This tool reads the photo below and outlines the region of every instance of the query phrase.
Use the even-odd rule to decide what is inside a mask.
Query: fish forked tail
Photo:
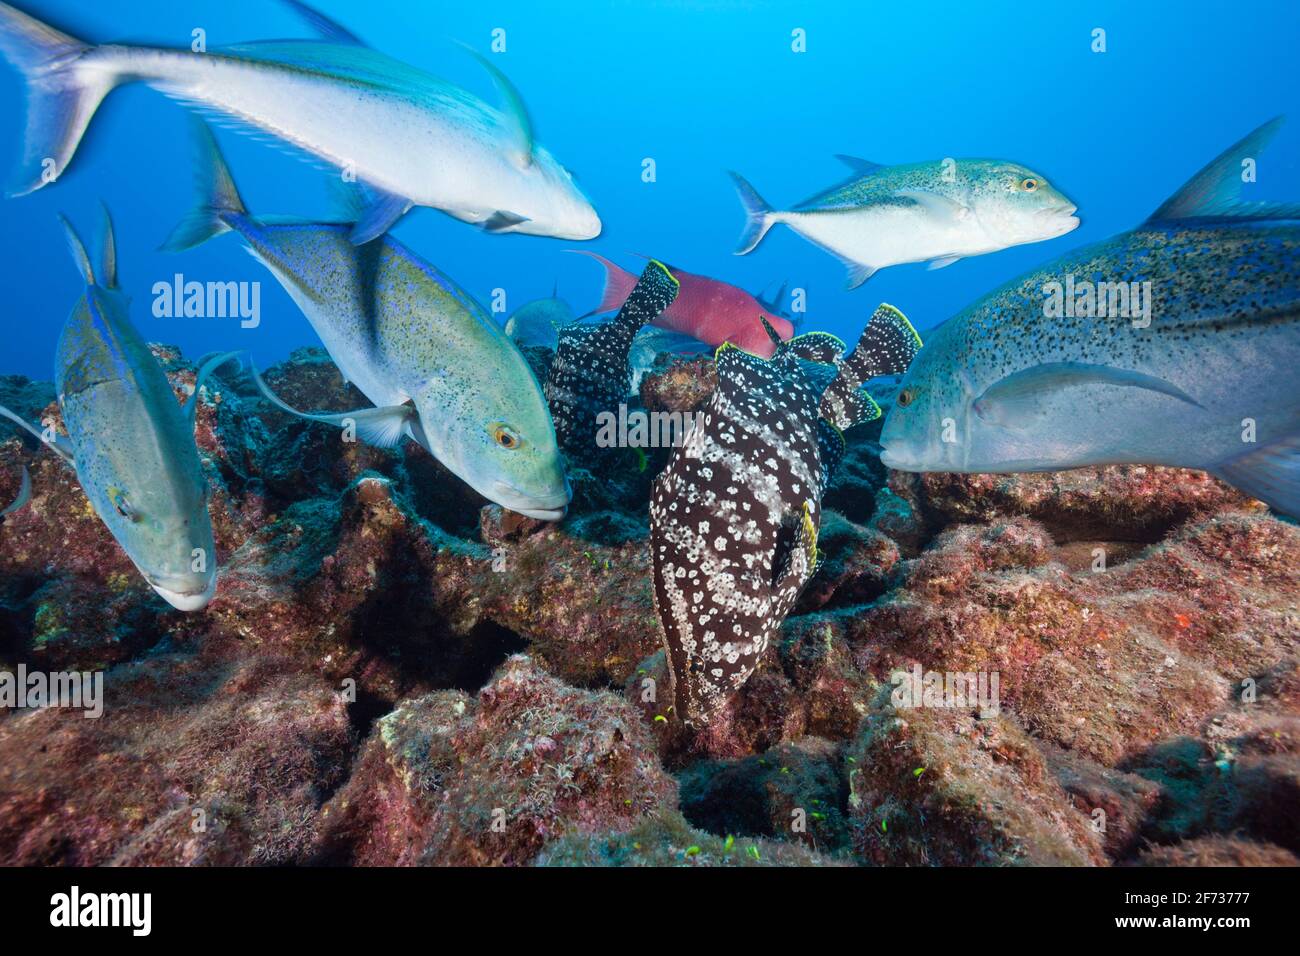
[[[745,226],[735,251],[735,255],[745,255],[757,247],[775,221],[773,210],[751,185],[739,173],[729,172],[736,188],[747,218]]]
[[[597,307],[577,318],[581,320],[604,312],[616,312],[622,307],[638,281],[636,276],[601,255],[587,250],[573,249],[566,251],[584,255],[594,259],[605,268],[606,277],[601,300]]]
[[[101,202],[102,213],[100,270],[97,276],[84,244],[69,220],[61,214],[57,217],[63,227],[70,252],[83,278],[88,286],[100,286],[106,289],[115,289],[117,285],[116,260],[116,244],[112,222],[107,206]]]
[[[127,77],[99,62],[87,64],[85,56],[94,47],[39,21],[6,3],[0,3],[0,53],[22,73],[27,86],[27,118],[22,163],[8,190],[10,196],[24,196],[56,180],[65,171],[101,101]]]
[[[842,359],[836,376],[823,394],[818,415],[841,430],[880,417],[881,409],[864,389],[866,383],[877,376],[901,374],[906,371],[922,344],[919,335],[901,311],[889,304],[881,304],[872,316],[851,353]]]
[[[227,219],[232,215],[247,216],[247,210],[210,127],[201,119],[195,117],[192,121],[195,151],[195,175],[197,204],[174,229],[161,248],[168,252],[185,251],[231,229]]]

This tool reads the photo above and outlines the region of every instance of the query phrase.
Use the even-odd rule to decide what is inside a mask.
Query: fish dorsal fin
[[[64,229],[69,247],[74,260],[87,285],[96,285],[96,280],[89,256],[83,243],[70,222],[65,216],[59,214],[58,218]]]
[[[517,153],[516,160],[522,168],[532,165],[535,141],[533,125],[521,95],[505,74],[486,57],[468,45],[461,43],[464,48],[479,61],[492,78],[502,99],[503,112],[509,122],[514,139]]]
[[[101,202],[101,207],[103,214],[101,245],[101,280],[106,288],[117,288],[117,262],[116,245],[112,220],[107,206]]]
[[[357,35],[300,0],[284,0],[288,5],[325,39],[331,42],[345,45],[368,46]]]
[[[763,327],[770,340],[777,349],[781,349],[784,343],[780,336],[765,316],[760,316],[760,320]]]
[[[1248,202],[1240,199],[1243,165],[1247,160],[1255,161],[1284,122],[1280,116],[1265,123],[1219,155],[1192,178],[1149,217],[1145,224],[1200,218],[1286,219],[1300,217],[1300,204],[1290,203]]]
[[[886,167],[884,165],[860,158],[845,154],[836,154],[835,158],[846,165],[860,176],[869,175]]]
[[[809,362],[825,365],[831,365],[836,363],[845,350],[845,344],[837,337],[829,333],[817,331],[796,336],[784,343],[784,347],[795,354],[799,358]]]

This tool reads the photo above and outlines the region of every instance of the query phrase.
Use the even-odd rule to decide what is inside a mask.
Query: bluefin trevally
[[[63,174],[98,106],[107,94],[124,83],[141,81],[171,97],[233,119],[301,149],[370,187],[374,201],[354,226],[352,238],[358,245],[383,233],[413,205],[428,206],[487,229],[584,241],[600,234],[600,219],[567,170],[535,138],[520,96],[496,67],[480,56],[502,94],[503,109],[497,109],[458,86],[363,46],[355,36],[300,3],[294,3],[326,36],[325,41],[280,40],[249,43],[206,52],[120,44],[90,45],[48,26],[9,5],[0,2],[0,52],[24,73],[28,90],[28,118],[24,158],[12,194],[28,194]]]
[[[65,219],[69,243],[87,288],[63,327],[56,354],[55,385],[67,438],[50,429],[44,431],[0,405],[0,414],[27,429],[74,467],[80,484],[95,511],[152,588],[177,610],[192,611],[204,608],[216,593],[217,565],[208,506],[209,491],[194,440],[194,424],[200,390],[211,371],[235,357],[235,352],[213,357],[199,370],[193,393],[182,408],[160,364],[129,319],[129,299],[117,286],[116,253],[111,223],[105,214],[100,270],[96,273],[82,243]]]
[[[1068,254],[992,292],[938,328],[905,376],[882,431],[882,463],[899,470],[1000,473],[1059,470],[1082,466],[1140,463],[1204,469],[1290,515],[1300,515],[1300,258],[1300,205],[1243,201],[1243,162],[1252,168],[1281,118],[1263,125],[1215,159],[1136,229]]]
[[[409,436],[483,496],[513,511],[545,520],[559,520],[571,499],[547,406],[538,383],[521,353],[481,306],[457,284],[389,234],[360,248],[349,242],[350,223],[263,221],[249,214],[208,126],[194,121],[200,195],[198,208],[175,229],[166,248],[182,250],[230,230],[239,234],[252,255],[272,272],[313,326],[338,368],[377,407],[339,414],[308,415],[283,405],[255,375],[265,396],[293,414],[343,427],[353,424],[359,437],[380,447],[393,447]]]
[[[1075,205],[1038,173],[1012,162],[996,159],[961,159],[888,166],[841,156],[855,171],[849,179],[785,211],[773,210],[739,174],[731,173],[748,219],[736,254],[745,255],[758,245],[772,225],[783,222],[810,241],[837,256],[848,268],[848,288],[857,288],[881,267],[928,260],[930,269],[944,268],[961,258],[993,252],[1016,245],[1051,239],[1068,233],[1079,225]]]
[[[862,387],[871,377],[899,372],[920,344],[915,332],[899,310],[883,304],[867,325],[852,353],[845,357],[840,340],[816,331],[784,342],[769,328],[775,351],[770,361],[727,343],[716,352],[718,384],[703,416],[656,480],[651,495],[651,549],[655,603],[662,625],[673,680],[676,714],[694,727],[709,723],[753,673],[769,643],[816,568],[822,494],[844,453],[844,429],[879,416],[879,409]],[[832,365],[836,373],[825,390],[819,392],[805,371],[805,362]]]
[[[507,321],[504,328],[507,335],[519,346],[541,346],[553,350],[557,347],[560,330],[578,320],[570,304],[559,298],[557,289],[551,297],[526,303],[514,312]]]
[[[680,286],[670,267],[656,260],[651,260],[613,319],[595,324],[573,324],[562,329],[544,390],[554,419],[557,437],[563,452],[577,462],[591,462],[597,455],[598,416],[606,412],[614,412],[630,395],[632,372],[629,357],[634,340],[643,326],[653,321],[675,300]]]

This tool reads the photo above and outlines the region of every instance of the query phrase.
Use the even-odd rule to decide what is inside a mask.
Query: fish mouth
[[[1081,224],[1080,218],[1076,215],[1077,209],[1076,205],[1068,203],[1053,207],[1043,212],[1044,217],[1053,223],[1057,231],[1057,235],[1062,235],[1072,231]]]
[[[880,463],[890,470],[909,472],[917,472],[925,470],[918,466],[915,461],[910,461],[900,456],[896,451],[892,451],[887,447],[882,446],[879,457]]]
[[[565,516],[572,496],[570,487],[566,477],[563,487],[563,491],[541,496],[526,493],[503,481],[494,482],[490,497],[501,506],[524,516],[544,521],[559,521]]]
[[[215,576],[201,589],[175,589],[167,587],[150,579],[146,579],[152,588],[173,607],[184,612],[191,612],[204,609],[211,601],[215,595],[217,582]]]

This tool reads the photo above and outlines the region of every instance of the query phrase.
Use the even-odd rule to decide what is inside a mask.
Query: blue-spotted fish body
[[[494,232],[513,232],[581,240],[600,234],[600,219],[566,169],[534,139],[533,127],[517,91],[494,65],[479,57],[501,92],[500,110],[461,87],[365,47],[357,37],[301,3],[293,3],[326,36],[324,41],[284,40],[245,44],[202,52],[143,46],[87,44],[44,24],[9,5],[0,2],[0,52],[23,72],[28,88],[27,138],[17,193],[42,188],[64,172],[102,99],[118,85],[140,81],[175,99],[217,113],[298,148],[372,186],[374,202],[353,227],[351,239],[359,245],[381,234],[413,205],[429,206]]]
[[[1007,473],[1126,463],[1156,464],[1205,469],[1289,514],[1300,514],[1300,282],[1300,206],[1241,202],[1243,159],[1256,159],[1279,123],[1273,120],[1224,152],[1137,229],[1072,253],[993,292],[939,327],[908,372],[882,431],[883,464],[900,470]],[[1051,303],[1064,286],[1077,283],[1078,293],[1069,310]],[[1096,307],[1102,282],[1106,308]]]
[[[632,372],[629,355],[638,332],[667,308],[675,298],[681,285],[668,267],[656,260],[651,260],[615,317],[604,323],[570,325],[560,331],[556,351],[545,387],[545,394],[550,407],[560,448],[574,461],[588,462],[596,458],[597,415],[607,412],[616,412],[620,403],[626,402],[631,390]]]
[[[201,204],[174,232],[167,247],[178,251],[233,229],[245,242],[250,252],[271,271],[313,326],[343,376],[357,386],[376,407],[347,413],[302,416],[346,428],[354,426],[359,437],[377,446],[392,447],[411,437],[484,497],[516,512],[551,521],[562,517],[571,499],[542,390],[520,351],[477,302],[449,278],[389,234],[359,247],[351,243],[348,223],[262,221],[248,213],[209,129],[197,122]],[[282,404],[257,377],[264,396],[294,414],[303,414]]]
[[[777,350],[769,361],[727,344],[716,352],[718,384],[702,419],[653,484],[651,500],[651,548],[656,606],[664,629],[678,716],[695,727],[709,724],[751,675],[816,567],[822,495],[845,451],[844,430],[881,414],[862,386],[874,376],[898,373],[915,352],[916,333],[898,310],[883,304],[868,324],[854,350],[846,356],[842,341],[824,333],[807,333],[782,344],[769,326]],[[828,365],[833,375],[825,389],[817,388],[808,369]]]
[[[810,241],[837,256],[848,269],[848,288],[855,288],[881,268],[902,263],[927,261],[931,269],[943,268],[961,258],[997,251],[1011,246],[1055,238],[1077,227],[1076,207],[1040,175],[1016,163],[994,159],[964,159],[886,166],[841,156],[854,170],[854,175],[844,183],[823,192],[786,211],[773,210],[742,177],[732,174],[748,219],[736,254],[746,254],[756,247],[773,224],[784,223]]]
[[[234,354],[222,355],[203,365],[189,403],[182,407],[159,363],[129,319],[128,299],[116,285],[116,260],[111,225],[106,222],[101,266],[97,276],[79,239],[66,222],[70,244],[87,286],[63,327],[56,354],[55,385],[67,438],[47,433],[0,407],[0,414],[28,429],[74,466],[80,484],[95,511],[150,585],[173,606],[188,611],[204,608],[216,592],[217,564],[207,503],[208,493],[193,435],[199,390],[208,374]]]

